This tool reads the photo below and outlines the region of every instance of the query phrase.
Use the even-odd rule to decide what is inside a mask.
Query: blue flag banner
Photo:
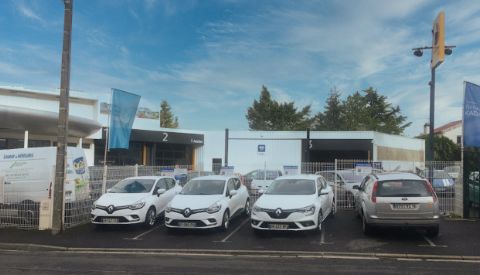
[[[463,130],[463,137],[464,147],[480,147],[480,86],[476,85],[472,83],[466,82],[465,87],[464,106],[463,121],[464,119]]]
[[[116,89],[112,89],[112,102],[111,106],[108,147],[109,149],[116,148],[120,148],[129,149],[129,143],[132,126],[137,112],[138,105],[141,96]]]

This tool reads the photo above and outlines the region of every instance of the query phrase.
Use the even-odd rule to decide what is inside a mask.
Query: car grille
[[[113,206],[113,208],[111,212],[109,212],[109,207],[111,206],[108,206],[96,205],[95,209],[100,209],[105,211],[110,214],[114,212],[119,210],[128,209],[129,206]]]
[[[295,210],[281,210],[281,212],[279,216],[277,213],[277,209],[263,209],[271,218],[276,219],[284,219],[288,217],[291,213],[295,212]]]

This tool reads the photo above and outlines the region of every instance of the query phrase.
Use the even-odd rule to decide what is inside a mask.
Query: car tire
[[[323,213],[322,209],[320,209],[318,214],[317,221],[317,226],[316,230],[319,232],[323,231],[322,230],[323,217]]]
[[[372,232],[372,227],[366,220],[365,214],[363,212],[362,219],[362,230],[365,235],[370,235]]]
[[[229,211],[227,208],[224,213],[222,219],[222,223],[220,229],[220,230],[224,232],[228,231],[229,226],[230,222],[230,218]]]
[[[247,199],[244,207],[244,214],[246,217],[250,217],[250,213],[251,215],[250,210],[251,212],[250,203],[250,199]]]
[[[154,226],[156,222],[156,212],[154,208],[155,207],[150,207],[147,212],[146,215],[144,223],[144,225],[146,228],[150,228]]]
[[[428,228],[426,233],[428,237],[437,237],[439,233],[439,226],[437,226],[439,225]]]

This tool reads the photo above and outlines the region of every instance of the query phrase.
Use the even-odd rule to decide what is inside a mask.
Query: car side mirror
[[[264,194],[265,192],[265,190],[263,189],[259,189],[258,192],[258,194]]]
[[[235,196],[237,194],[237,190],[231,190],[229,193],[230,197]]]
[[[156,193],[158,196],[159,196],[166,192],[166,189],[160,188],[162,189],[158,189]]]

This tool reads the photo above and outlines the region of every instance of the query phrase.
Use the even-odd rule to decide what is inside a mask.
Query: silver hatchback
[[[411,227],[426,228],[428,236],[437,236],[439,232],[439,223],[440,215],[438,199],[431,184],[426,180],[412,173],[385,173],[367,176],[362,182],[360,186],[354,186],[353,188],[359,191],[355,196],[355,210],[358,216],[362,218],[362,228],[365,234],[369,234],[373,227]]]

